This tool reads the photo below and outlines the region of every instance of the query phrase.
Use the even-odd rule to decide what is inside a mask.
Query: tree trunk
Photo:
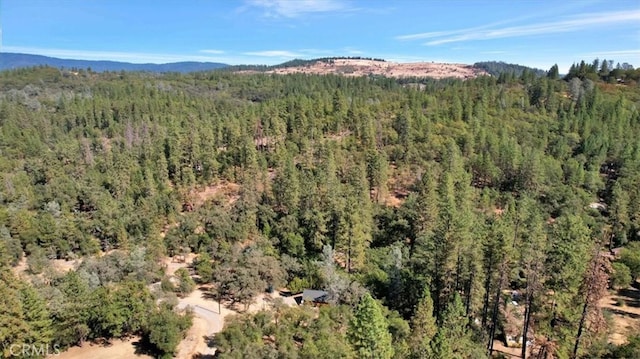
[[[443,289],[443,285],[440,276],[436,275],[434,279],[434,283],[433,294],[432,298],[434,305],[434,310],[433,312],[436,316],[437,321],[438,325],[442,325],[442,315],[444,311],[441,307],[442,299],[441,301],[441,296]]]
[[[498,314],[500,298],[501,291],[502,285],[504,279],[504,275],[506,263],[501,264],[500,278],[497,286],[495,300],[493,308],[492,317],[492,323],[489,338],[488,349],[489,357],[491,357],[493,350],[493,343],[495,335],[497,323]]]
[[[588,301],[585,301],[581,317],[579,324],[578,330],[572,356],[572,359],[576,359],[579,347],[579,344],[583,330],[588,310]]]
[[[471,271],[470,277],[468,283],[468,284],[465,289],[465,312],[468,317],[470,313],[471,298],[471,294],[473,285],[474,276],[475,272]]]
[[[521,353],[522,359],[526,359],[527,343],[527,337],[530,323],[531,313],[531,304],[532,300],[530,295],[527,295],[524,320],[524,324],[522,336],[522,349]]]
[[[484,287],[485,291],[483,303],[481,326],[484,328],[487,323],[487,319],[489,303],[490,292],[491,278],[491,264],[493,255],[491,251],[489,259],[489,264],[487,267],[486,278]]]
[[[347,273],[350,273],[351,271],[351,253],[352,237],[353,236],[349,235],[348,245],[347,262]]]
[[[409,238],[409,259],[412,259],[413,254],[414,254],[416,242],[416,239],[414,235],[412,234]]]
[[[455,286],[454,284],[455,291],[459,291],[461,278],[460,280],[462,268],[460,253],[460,247],[458,247],[456,255],[456,265],[455,282]]]

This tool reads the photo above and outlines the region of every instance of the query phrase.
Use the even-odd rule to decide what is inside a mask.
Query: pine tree
[[[38,345],[47,345],[51,342],[53,335],[52,321],[45,302],[31,286],[24,284],[20,290],[20,295],[22,303],[23,317],[29,328],[25,334],[24,343],[30,343]]]
[[[334,213],[335,247],[336,251],[344,255],[346,260],[346,268],[349,273],[353,270],[359,269],[364,265],[366,249],[371,241],[371,230],[372,224],[371,205],[366,176],[366,169],[361,165],[349,169],[347,176],[348,185],[344,194],[344,198],[341,198]]]
[[[469,339],[469,332],[467,327],[468,319],[465,313],[465,309],[461,298],[459,294],[455,293],[452,301],[448,304],[443,316],[442,325],[441,327],[447,338],[451,341],[454,352],[463,353],[466,345]]]
[[[425,288],[422,297],[419,302],[411,322],[412,335],[410,341],[411,350],[414,357],[419,358],[425,357],[429,352],[429,344],[437,332],[437,328],[436,321],[433,315],[433,303],[429,288]]]
[[[477,358],[479,359],[483,357],[482,350],[478,350],[478,345],[473,342],[468,326],[468,319],[465,313],[465,308],[461,298],[458,293],[454,293],[451,303],[449,302],[442,316],[442,323],[431,344],[431,348],[432,352],[430,358],[437,359],[445,358],[450,359]]]
[[[382,203],[383,199],[385,199],[388,193],[387,185],[388,177],[388,164],[385,153],[381,151],[371,150],[367,152],[367,176],[369,183],[369,190],[375,190],[375,201],[378,203]]]
[[[556,80],[559,78],[559,69],[557,64],[554,64],[547,73],[547,76],[549,79]]]
[[[544,222],[540,216],[534,214],[528,218],[526,229],[526,239],[520,248],[521,264],[524,274],[526,282],[526,287],[524,293],[524,303],[525,309],[522,334],[523,344],[521,354],[524,358],[526,354],[530,330],[534,324],[534,312],[539,309],[533,304],[541,294],[543,288],[544,276],[543,278],[544,270],[545,253],[546,237],[543,225]]]
[[[426,358],[433,359],[458,359],[454,355],[453,351],[451,347],[449,339],[446,336],[443,331],[438,331],[438,332],[431,343],[431,353]]]
[[[89,319],[91,302],[90,301],[90,291],[86,282],[76,271],[69,271],[62,279],[58,288],[64,295],[64,300],[61,306],[52,308],[52,312],[54,321],[55,337],[54,341],[62,346],[67,346],[77,344],[82,344],[89,334],[90,330],[87,324]]]
[[[437,184],[434,173],[427,172],[422,175],[422,178],[418,186],[417,200],[416,200],[419,211],[415,226],[415,231],[410,238],[411,239],[409,251],[409,255],[413,256],[415,249],[417,238],[421,236],[426,237],[431,237],[434,232],[438,217],[438,203]]]
[[[436,227],[434,231],[433,242],[434,259],[430,270],[433,282],[434,290],[434,307],[440,318],[444,308],[455,288],[456,270],[456,256],[458,252],[457,244],[457,239],[455,236],[455,221],[457,217],[457,208],[455,200],[455,188],[452,173],[446,172],[443,176],[438,190],[439,200],[439,216]]]
[[[580,298],[580,288],[591,257],[590,249],[592,245],[590,237],[590,231],[580,216],[569,215],[558,218],[551,229],[549,236],[549,242],[545,265],[545,290],[553,289],[553,303],[552,314],[549,318],[549,324],[552,330],[549,334],[549,340],[558,344],[558,352],[567,354],[571,353],[576,334],[576,325],[580,318],[579,309],[576,305],[576,298]]]
[[[18,279],[13,274],[8,267],[0,267],[0,353],[4,357],[8,358],[12,356],[9,351],[12,344],[23,344],[25,335],[30,329],[29,323],[24,319],[24,310],[22,305]]]
[[[274,181],[273,190],[278,210],[284,214],[293,213],[297,211],[300,198],[300,185],[297,171],[292,158],[287,154],[281,168],[281,173],[279,173]]]
[[[613,238],[617,247],[623,245],[628,242],[627,235],[627,230],[630,218],[629,217],[629,197],[627,193],[626,194],[617,180],[612,187],[612,198],[609,211],[611,215],[611,223],[613,223]]]
[[[384,316],[380,305],[367,293],[361,299],[352,319],[349,324],[347,335],[349,341],[354,348],[359,358],[382,359],[393,357],[394,351],[392,344],[392,339],[388,329],[388,325]]]
[[[516,236],[515,234],[512,241],[510,237],[510,232],[512,228],[508,220],[501,216],[496,219],[492,228],[494,238],[491,238],[492,243],[491,248],[490,263],[487,263],[487,274],[486,289],[483,313],[483,325],[487,323],[486,320],[489,308],[488,307],[490,296],[494,296],[491,311],[491,317],[488,342],[487,346],[490,356],[493,350],[493,343],[498,325],[498,316],[502,290],[507,282],[507,274],[509,270],[510,262],[510,250],[513,246]],[[496,281],[494,285],[493,292],[491,292],[491,281],[492,273],[490,273],[490,268],[495,265],[497,276]],[[517,233],[516,229],[513,233]]]

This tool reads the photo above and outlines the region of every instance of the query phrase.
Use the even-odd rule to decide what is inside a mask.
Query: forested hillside
[[[474,63],[474,67],[482,69],[486,71],[490,74],[497,77],[505,73],[509,73],[514,75],[512,76],[521,77],[523,72],[530,72],[537,76],[544,76],[546,71],[539,69],[531,68],[524,66],[515,64],[511,64],[503,62],[491,61],[486,61],[484,62],[480,62]]]
[[[154,355],[170,357],[190,324],[192,314],[178,311],[175,298],[193,290],[194,283],[186,270],[169,279],[160,263],[166,257],[196,252],[195,280],[211,287],[211,296],[222,303],[247,305],[267,289],[322,289],[328,293],[321,308],[275,305],[257,313],[234,316],[212,341],[220,358],[488,358],[496,341],[525,337],[523,351],[536,358],[632,358],[638,351],[638,338],[623,346],[607,345],[608,323],[598,303],[610,288],[627,288],[640,274],[640,88],[632,78],[619,85],[584,76],[565,81],[554,76],[487,76],[466,80],[430,80],[417,87],[386,78],[205,72],[184,75],[166,74],[67,72],[47,67],[0,72],[0,340],[5,357],[12,343],[44,344],[64,348],[92,340],[141,335]],[[77,260],[78,265],[68,272],[54,271],[51,260]],[[610,251],[623,246],[622,253],[615,258]]]

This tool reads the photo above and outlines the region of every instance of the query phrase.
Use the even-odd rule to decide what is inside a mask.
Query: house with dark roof
[[[305,289],[302,294],[301,299],[301,304],[308,302],[313,303],[313,305],[321,305],[328,304],[328,300],[329,294],[328,292],[323,290],[319,290]]]

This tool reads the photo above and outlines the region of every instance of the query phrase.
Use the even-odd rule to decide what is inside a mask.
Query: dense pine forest
[[[186,74],[68,71],[45,67],[0,72],[0,357],[14,357],[14,343],[41,345],[61,350],[87,342],[139,336],[148,355],[173,357],[195,314],[178,306],[179,299],[201,285],[222,306],[238,305],[240,313],[226,319],[224,329],[209,339],[219,358],[481,358],[500,356],[494,343],[513,343],[526,358],[640,358],[640,338],[629,336],[623,345],[608,344],[612,318],[599,304],[609,293],[637,286],[640,275],[640,93],[637,70],[604,62],[575,64],[567,78],[560,78],[556,66],[543,75],[528,70],[466,80],[398,80],[374,77],[244,74],[222,71]],[[257,312],[245,312],[259,294],[272,291],[296,294],[306,289],[325,290],[323,303],[289,306],[277,301]],[[195,257],[189,267],[167,276],[163,262],[167,257]],[[54,263],[75,263],[70,270],[58,270]]]

